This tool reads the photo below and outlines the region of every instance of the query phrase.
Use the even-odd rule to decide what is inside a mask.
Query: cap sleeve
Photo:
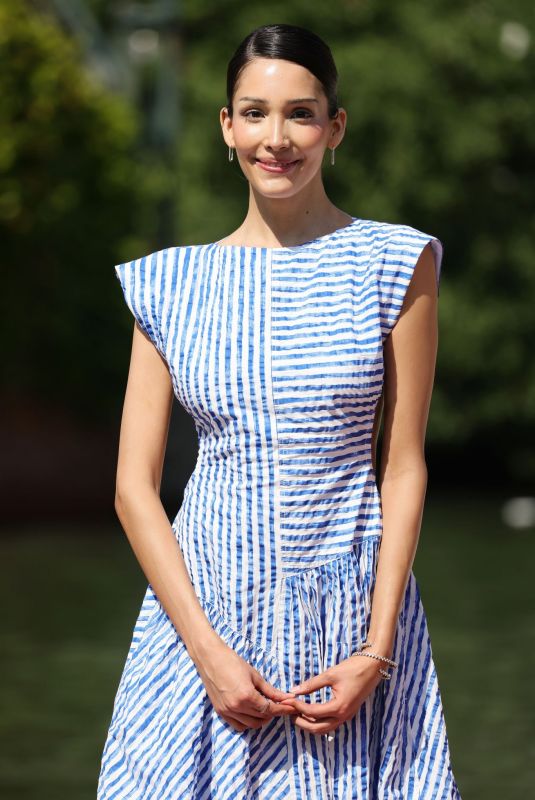
[[[404,299],[417,262],[425,246],[430,242],[434,255],[437,295],[439,292],[443,253],[443,243],[435,236],[418,230],[410,226],[398,225],[380,246],[376,266],[379,299],[381,327],[383,340],[393,328],[400,315]]]
[[[159,351],[163,353],[159,316],[157,282],[157,253],[134,260],[115,265],[114,269],[121,286],[126,303],[140,327],[149,337]]]

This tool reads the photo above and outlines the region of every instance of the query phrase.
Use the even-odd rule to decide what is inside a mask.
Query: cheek
[[[314,149],[323,146],[327,135],[325,129],[317,125],[310,125],[308,126],[302,126],[299,137],[295,139],[303,149],[306,148]]]
[[[236,119],[233,124],[233,133],[236,144],[239,148],[245,148],[258,142],[258,140],[262,138],[262,128],[259,124],[247,123],[240,119]]]

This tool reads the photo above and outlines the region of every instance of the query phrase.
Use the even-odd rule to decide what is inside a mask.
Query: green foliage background
[[[3,278],[2,307],[2,393],[14,403],[27,398],[37,406],[60,408],[61,412],[91,424],[101,424],[118,405],[124,386],[124,343],[116,320],[121,319],[123,302],[110,278],[110,267],[129,253],[146,252],[157,224],[151,209],[161,193],[160,166],[136,157],[139,122],[137,111],[122,98],[108,93],[84,67],[80,47],[62,31],[53,16],[36,11],[22,0],[0,0],[0,63],[2,78],[0,97],[0,235]]]
[[[113,264],[163,246],[214,241],[237,227],[247,209],[248,187],[237,163],[229,163],[219,124],[219,110],[225,103],[225,67],[237,44],[253,27],[270,22],[289,22],[314,29],[331,45],[340,73],[339,100],[348,112],[348,129],[333,169],[326,161],[324,173],[327,192],[337,205],[355,216],[407,223],[440,237],[445,249],[440,295],[441,332],[437,375],[427,439],[430,451],[444,454],[444,463],[459,463],[470,448],[473,474],[485,464],[496,477],[527,485],[535,479],[535,453],[530,445],[535,417],[535,362],[530,354],[535,332],[535,256],[533,191],[535,166],[535,99],[533,42],[522,59],[503,44],[506,24],[521,25],[533,38],[535,7],[526,1],[459,2],[406,0],[401,2],[342,0],[335,5],[299,0],[290,3],[192,0],[180,5],[182,127],[177,138],[173,175],[157,152],[149,152],[140,145],[141,117],[128,98],[107,93],[84,69],[80,50],[53,19],[22,0],[0,0],[0,63],[4,80],[0,103],[0,227],[5,284],[4,381],[11,396],[32,394],[44,403],[62,403],[73,415],[105,421],[115,411],[132,325],[112,273]],[[158,200],[175,185],[176,223],[166,242],[158,238]],[[111,26],[110,5],[95,0],[90,4],[106,27]]]

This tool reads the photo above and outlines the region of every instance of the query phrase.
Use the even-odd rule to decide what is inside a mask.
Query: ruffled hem
[[[149,585],[141,608],[117,694],[102,761],[97,800],[138,800],[213,799],[265,800],[275,798],[335,800],[461,800],[451,771],[444,719],[425,618],[415,577],[411,573],[398,623],[393,654],[399,665],[390,682],[382,682],[362,705],[356,715],[336,729],[333,741],[300,728],[288,717],[276,717],[260,728],[238,732],[215,712],[189,653]],[[231,626],[218,609],[204,598],[199,599],[213,628],[229,646],[276,688],[286,689],[342,661],[363,642],[367,632],[380,538],[376,536],[361,539],[350,552],[318,567],[286,577],[280,610],[282,623],[276,652],[267,652]],[[330,700],[330,686],[306,697],[313,703]]]

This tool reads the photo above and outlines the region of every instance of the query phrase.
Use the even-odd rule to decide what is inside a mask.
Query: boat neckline
[[[226,248],[242,250],[256,250],[277,252],[290,251],[305,247],[331,238],[338,234],[348,230],[358,221],[361,219],[357,217],[353,217],[350,223],[334,230],[329,233],[295,245],[270,247],[272,246],[232,244],[226,244],[213,241],[212,246],[222,249]]]

